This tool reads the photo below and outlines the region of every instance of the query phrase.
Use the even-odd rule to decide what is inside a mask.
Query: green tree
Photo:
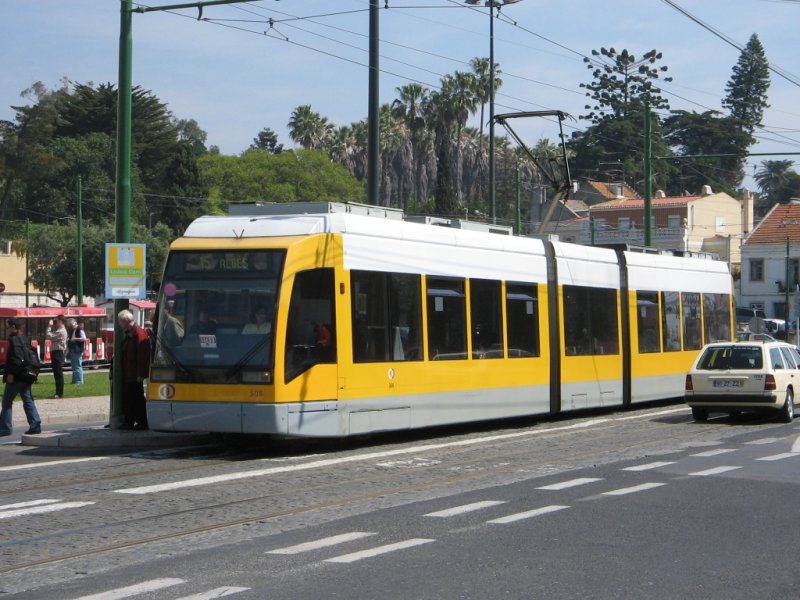
[[[334,127],[329,122],[327,118],[312,110],[311,105],[302,105],[295,108],[288,123],[291,139],[302,146],[305,149],[315,149],[322,148],[326,140],[332,135]]]
[[[271,128],[263,128],[258,134],[249,148],[256,149],[266,150],[272,153],[277,154],[283,151],[283,145],[279,143],[277,134]]]
[[[799,176],[792,168],[794,164],[792,160],[766,160],[761,162],[761,167],[755,174],[754,178],[761,194],[758,203],[758,213],[763,214],[772,206],[777,203],[788,203],[791,199],[800,197],[800,188],[797,184]]]
[[[730,111],[731,118],[739,125],[740,129],[751,136],[757,127],[761,126],[764,109],[769,107],[767,100],[767,93],[770,85],[769,66],[764,49],[757,35],[753,34],[742,51],[726,87],[727,93],[721,104]]]

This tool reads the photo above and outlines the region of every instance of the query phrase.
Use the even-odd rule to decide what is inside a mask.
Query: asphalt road
[[[220,446],[110,455],[58,454],[0,446],[0,591],[22,598],[210,598],[225,595],[254,598],[796,598],[800,577],[797,572],[797,497],[800,481],[800,422],[782,424],[755,417],[720,418],[694,424],[686,407],[674,404],[624,412],[595,412],[568,419],[527,421],[381,437],[346,443],[266,444],[229,442]]]

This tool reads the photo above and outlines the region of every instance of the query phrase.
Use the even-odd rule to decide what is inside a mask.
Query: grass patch
[[[64,398],[72,398],[96,396],[108,396],[110,392],[110,383],[109,376],[107,371],[97,373],[84,370],[84,385],[74,385],[70,384],[72,375],[70,371],[64,372]],[[41,399],[52,398],[55,393],[55,381],[52,373],[40,373],[36,383],[33,384],[32,389],[33,395],[35,399]]]

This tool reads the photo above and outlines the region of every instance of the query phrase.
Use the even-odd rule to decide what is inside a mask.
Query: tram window
[[[679,292],[661,292],[662,318],[662,333],[663,351],[679,351],[681,347],[680,334],[681,336],[680,323],[679,301],[680,297]]]
[[[502,304],[501,285],[500,281],[482,280],[470,280],[470,303],[472,354],[473,358],[503,358],[502,319]]]
[[[377,362],[421,360],[421,309],[420,276],[403,274],[353,271],[351,275],[353,335],[353,356],[355,362]]]
[[[658,296],[658,292],[653,292],[637,291],[637,298],[638,349],[640,353],[652,353],[660,351],[659,314]]]
[[[537,284],[506,283],[506,301],[508,354],[509,358],[520,357],[539,356],[538,303]]]
[[[729,341],[731,338],[731,331],[730,324],[731,320],[730,303],[730,296],[726,294],[708,294],[703,294],[703,306],[704,310],[703,317],[704,324],[705,342],[708,343],[715,341]]]
[[[684,341],[683,346],[684,350],[699,350],[702,346],[700,294],[683,292],[681,296],[683,311],[683,337]]]
[[[336,362],[336,348],[334,310],[334,271],[328,267],[300,272],[296,274],[291,296],[286,337],[286,370],[285,381],[289,381],[316,364]]]
[[[427,284],[428,355],[431,360],[451,360],[467,358],[465,288],[464,279],[458,279],[427,277]]]
[[[617,293],[615,289],[597,288],[567,285],[564,289],[564,312],[565,350],[567,355],[605,355],[618,353]]]

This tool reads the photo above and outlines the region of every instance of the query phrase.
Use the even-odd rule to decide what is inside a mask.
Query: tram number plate
[[[738,388],[742,387],[742,380],[713,380],[713,388]]]

